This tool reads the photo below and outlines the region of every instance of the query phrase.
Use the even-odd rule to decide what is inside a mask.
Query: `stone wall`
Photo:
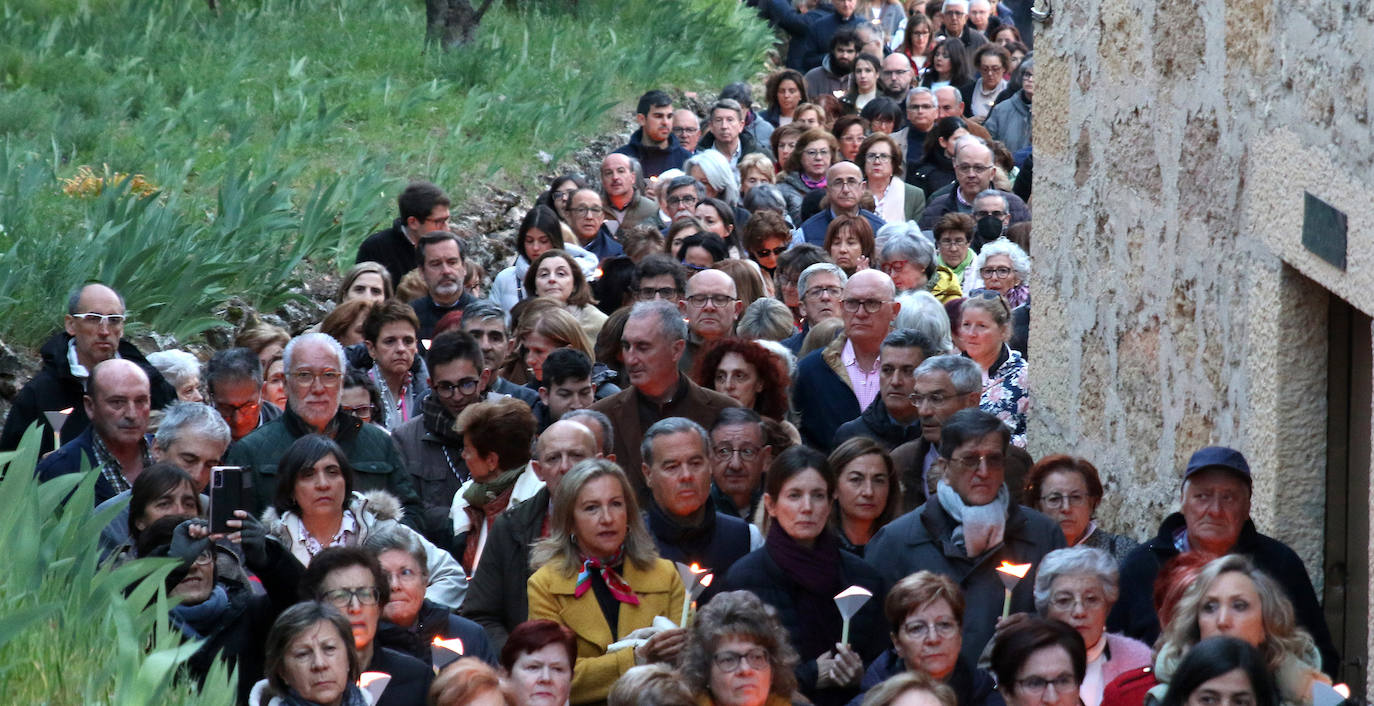
[[[1155,533],[1160,518],[1177,507],[1180,472],[1192,450],[1211,443],[1232,445],[1245,451],[1256,473],[1254,516],[1261,530],[1287,541],[1303,556],[1320,589],[1323,539],[1327,291],[1369,315],[1374,311],[1374,134],[1369,125],[1372,96],[1366,78],[1374,64],[1374,4],[1344,0],[1158,0],[1051,0],[1054,15],[1037,33],[1033,284],[1031,451],[1037,455],[1066,450],[1092,458],[1103,471],[1109,495],[1098,515],[1105,527],[1144,538]],[[1349,215],[1349,264],[1344,273],[1307,252],[1300,243],[1304,192],[1316,195]]]

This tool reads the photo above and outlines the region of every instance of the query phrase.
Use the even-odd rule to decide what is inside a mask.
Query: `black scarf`
[[[709,499],[703,507],[705,512],[702,521],[696,526],[685,525],[664,511],[657,503],[652,501],[648,503],[648,519],[651,532],[664,544],[679,548],[690,560],[704,561],[714,536],[716,521],[716,511]]]
[[[462,435],[455,431],[456,418],[439,401],[436,395],[432,394],[425,398],[421,405],[424,427],[426,432],[442,441],[446,446],[457,446],[460,450],[464,443]]]
[[[812,548],[803,547],[785,531],[779,522],[774,521],[770,526],[765,545],[766,553],[800,589],[792,596],[795,602],[799,623],[797,648],[803,660],[814,659],[833,648],[841,634],[842,620],[833,598],[843,589],[840,573],[841,553],[838,540],[828,527],[817,537]]]

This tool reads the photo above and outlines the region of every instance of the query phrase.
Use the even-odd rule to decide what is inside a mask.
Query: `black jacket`
[[[453,311],[460,311],[476,300],[470,293],[464,291],[452,307],[443,307],[438,304],[428,295],[410,302],[410,305],[415,312],[420,323],[419,338],[424,339],[431,339],[436,325],[442,317]]]
[[[493,649],[499,653],[511,630],[528,618],[527,580],[534,573],[529,564],[530,546],[538,540],[549,509],[550,491],[546,487],[530,498],[500,514],[489,531],[480,568],[472,577],[460,611],[466,617],[481,625],[490,639]]]
[[[943,149],[937,148],[931,157],[909,166],[905,177],[907,182],[921,189],[929,201],[938,190],[954,182],[955,175],[951,159],[944,153]]]
[[[907,426],[901,426],[894,421],[888,412],[881,392],[857,418],[843,424],[837,429],[834,438],[832,448],[836,448],[845,441],[856,436],[866,436],[876,441],[889,451],[905,443],[921,438],[921,429],[919,419]]]
[[[383,619],[379,622],[375,640],[378,645],[407,654],[427,664],[432,663],[433,641],[437,638],[446,639],[459,638],[463,645],[463,656],[476,657],[493,666],[498,666],[498,657],[483,629],[473,621],[452,614],[446,607],[425,598],[415,625],[410,628],[404,628]]]
[[[396,218],[390,228],[373,233],[360,244],[354,263],[371,261],[381,263],[390,274],[393,286],[399,285],[403,276],[420,265],[415,246],[406,235],[403,229],[404,219]]]
[[[640,162],[644,177],[654,177],[670,169],[681,169],[686,160],[691,157],[691,153],[682,147],[676,135],[670,133],[667,148],[661,148],[657,146],[643,143],[643,129],[639,128],[631,135],[629,143],[618,148],[614,152],[632,157]]]
[[[1161,632],[1152,601],[1154,583],[1163,565],[1180,553],[1175,544],[1175,536],[1186,528],[1186,521],[1182,513],[1173,513],[1164,520],[1156,537],[1130,553],[1122,563],[1120,574],[1120,596],[1107,620],[1107,630],[1153,644]],[[1251,520],[1247,519],[1230,553],[1247,555],[1262,570],[1283,587],[1293,606],[1298,625],[1310,633],[1321,653],[1323,671],[1333,675],[1338,666],[1337,654],[1322,610],[1303,562],[1291,548],[1279,541],[1258,532]]]
[[[751,551],[750,526],[745,520],[726,513],[718,513],[714,504],[708,500],[704,507],[705,511],[702,523],[696,527],[685,527],[668,516],[655,502],[651,501],[644,513],[644,519],[661,557],[682,564],[696,564],[711,569],[715,575],[724,577],[733,565]],[[698,604],[703,605],[722,589],[723,582],[713,581],[711,586],[706,587],[698,599]]]
[[[16,449],[25,431],[34,421],[43,421],[40,455],[56,449],[44,412],[72,408],[71,412],[61,430],[61,444],[67,444],[88,428],[90,423],[83,404],[84,381],[72,375],[68,361],[68,343],[73,337],[64,332],[57,332],[40,347],[42,366],[38,372],[16,395],[0,436],[0,451]],[[132,343],[122,338],[118,345],[118,357],[135,362],[149,377],[152,409],[160,409],[177,399],[176,390]]]
[[[429,689],[434,676],[431,666],[411,656],[376,644],[371,661],[363,670],[382,672],[392,677],[375,706],[410,706],[427,703]]]
[[[955,693],[957,706],[1004,706],[1004,700],[998,691],[991,674],[961,657],[957,660],[954,670],[945,682]],[[861,680],[860,694],[851,701],[849,706],[860,706],[866,693],[888,679],[906,672],[906,664],[892,647],[881,654],[867,670]]]
[[[768,555],[766,547],[750,553],[736,563],[726,575],[723,590],[748,590],[776,609],[781,623],[788,632],[791,643],[796,646],[802,643],[800,632],[802,622],[796,597],[803,589]],[[842,550],[840,572],[841,586],[859,585],[873,592],[874,598],[868,601],[851,620],[849,644],[861,657],[865,665],[872,663],[889,643],[887,636],[889,631],[883,615],[882,597],[886,595],[886,584],[876,570],[854,555]],[[847,703],[855,694],[855,689],[816,688],[818,676],[817,654],[803,654],[795,670],[801,691],[818,706]],[[840,641],[837,633],[833,642]]]
[[[755,153],[760,153],[770,158],[772,157],[769,146],[760,144],[753,135],[748,132],[741,130],[738,138],[740,145],[740,158]],[[704,130],[696,149],[698,153],[714,148],[714,134]],[[730,155],[725,155],[728,162]]]

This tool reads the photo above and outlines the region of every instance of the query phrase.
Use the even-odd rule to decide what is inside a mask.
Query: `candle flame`
[[[705,587],[709,587],[713,581],[714,575],[709,573],[702,577],[700,581],[701,585]]]
[[[362,688],[366,688],[374,682],[380,679],[389,679],[390,675],[383,672],[370,671],[368,672],[364,672],[360,675],[358,684]]]
[[[1350,688],[1347,684],[1341,683],[1333,686],[1333,690],[1340,694],[1344,698],[1349,699],[1351,694]]]
[[[1022,564],[1014,564],[1005,560],[995,569],[1004,574],[1020,579],[1024,578],[1032,566],[1030,563]]]
[[[69,415],[74,411],[74,407],[69,407],[62,410],[60,410],[60,413],[64,415]]]
[[[432,642],[433,646],[445,649],[462,656],[465,652],[464,645],[460,638],[443,639],[443,638],[436,636]]]

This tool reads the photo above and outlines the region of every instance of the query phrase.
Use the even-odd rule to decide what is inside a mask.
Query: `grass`
[[[708,90],[759,72],[772,39],[767,28],[736,0],[645,1],[503,2],[489,13],[472,44],[452,52],[423,52],[423,3],[364,0],[247,0],[224,3],[222,16],[188,0],[0,0],[0,164],[0,339],[32,347],[56,326],[66,290],[92,277],[110,282],[125,295],[135,324],[184,339],[219,324],[212,311],[235,293],[260,310],[272,310],[293,296],[294,272],[303,259],[337,269],[348,266],[362,237],[393,217],[395,194],[409,177],[433,179],[462,204],[487,184],[526,189],[547,169],[540,152],[559,162],[600,132],[649,87]]]
[[[201,704],[205,706],[233,704],[235,691],[222,664],[211,672],[201,695],[176,673],[179,664],[193,652],[194,643],[181,644],[179,632],[169,626],[164,582],[175,561],[140,559],[114,568],[98,564],[98,535],[114,512],[92,513],[96,473],[71,475],[40,485],[34,477],[40,430],[33,429],[15,452],[0,453],[0,505],[8,509],[0,517],[0,546],[5,546],[6,570],[0,573],[0,693],[12,704],[118,704],[126,706]],[[60,501],[76,490],[64,507]]]

